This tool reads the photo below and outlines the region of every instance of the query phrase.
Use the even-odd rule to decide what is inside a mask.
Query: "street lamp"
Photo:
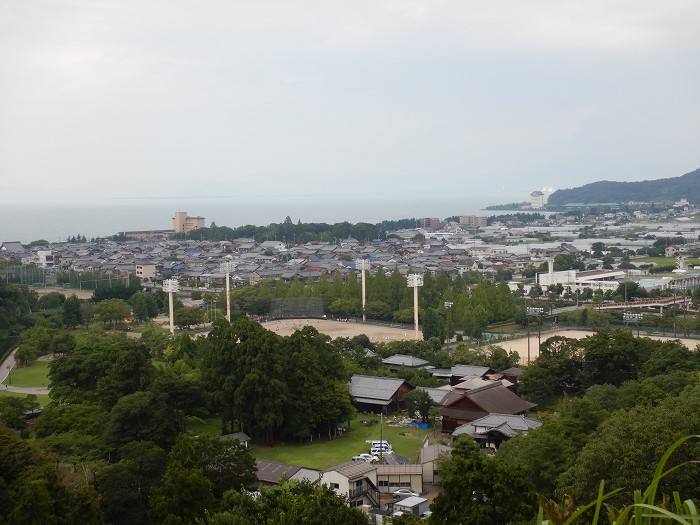
[[[230,296],[230,273],[234,271],[238,264],[232,261],[228,261],[220,264],[220,271],[226,274],[226,305],[227,309],[226,318],[230,324],[231,319]]]
[[[539,307],[526,307],[526,313],[528,329],[528,366],[530,363],[530,326],[529,317],[536,317],[540,318],[545,308]],[[538,356],[540,355],[541,339],[541,325],[538,319]]]
[[[356,259],[355,264],[356,268],[361,271],[361,282],[362,304],[362,313],[363,323],[366,319],[365,311],[366,299],[365,270],[370,270],[370,262],[366,259]]]
[[[414,289],[414,336],[417,341],[419,337],[418,334],[418,287],[423,286],[423,275],[415,274],[410,274],[406,277],[407,281],[407,286]]]
[[[169,294],[169,309],[170,331],[171,334],[174,334],[174,311],[173,294],[178,292],[180,288],[179,283],[177,279],[167,279],[163,281],[163,291]]]
[[[639,337],[639,323],[643,318],[643,314],[639,313],[625,312],[623,314],[623,321],[627,324],[631,323],[636,324],[637,328],[637,337]]]
[[[453,305],[453,302],[449,301],[445,301],[444,306],[446,310],[446,336],[447,344],[449,345],[451,337],[450,336],[450,310]]]

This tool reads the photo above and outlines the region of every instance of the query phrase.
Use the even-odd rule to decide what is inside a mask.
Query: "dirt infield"
[[[526,337],[507,341],[501,341],[495,344],[502,347],[508,351],[516,351],[520,356],[520,364],[527,364],[527,357],[528,339]],[[556,335],[574,339],[580,339],[594,334],[590,331],[566,330],[554,332],[549,332],[541,335],[541,341],[543,342]],[[649,337],[656,340],[663,341],[678,339],[690,349],[694,349],[698,342],[698,340],[651,335],[647,336],[642,334],[643,337]],[[537,333],[530,334],[530,355],[532,361],[538,357],[538,340]]]
[[[57,286],[48,286],[46,287],[32,287],[31,289],[37,292],[40,296],[48,294],[53,292],[57,292],[63,294],[66,298],[72,295],[76,295],[78,299],[89,299],[94,295],[92,290],[67,289]]]
[[[263,323],[262,326],[282,336],[289,336],[294,332],[306,326],[312,326],[320,332],[333,338],[342,337],[352,337],[357,335],[364,334],[373,342],[401,340],[414,340],[414,327],[398,328],[351,321],[345,322],[321,319],[282,319]],[[422,332],[419,331],[419,337],[422,341]]]
[[[283,336],[287,336],[306,326],[313,326],[320,332],[328,335],[332,338],[341,337],[351,337],[361,334],[367,335],[371,341],[376,342],[399,340],[412,340],[414,333],[412,327],[400,328],[394,328],[352,321],[344,322],[330,320],[312,319],[285,319],[263,323],[263,327]],[[528,350],[528,341],[526,337],[493,343],[509,351],[516,351],[520,357],[520,364],[525,365],[527,361]],[[541,337],[542,342],[555,335],[578,339],[594,334],[590,331],[564,330],[560,331],[543,333]],[[532,333],[530,337],[530,355],[532,361],[538,357],[538,342],[537,333]],[[693,350],[699,342],[698,340],[679,338],[684,345]],[[661,340],[670,340],[674,337],[649,335],[652,339]],[[422,340],[422,333],[418,332],[421,340]]]

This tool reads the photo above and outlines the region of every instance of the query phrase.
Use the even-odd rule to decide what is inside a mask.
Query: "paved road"
[[[8,375],[15,366],[15,354],[17,350],[16,349],[10,353],[0,365],[0,383],[4,383],[0,386],[0,390],[19,393],[32,394],[49,394],[49,389],[45,387],[18,387],[7,384],[4,384]]]

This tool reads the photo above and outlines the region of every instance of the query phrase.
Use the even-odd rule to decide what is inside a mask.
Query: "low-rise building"
[[[367,505],[371,507],[380,507],[379,491],[377,485],[377,467],[364,461],[352,461],[337,466],[322,472],[320,478],[320,483],[333,489],[337,494],[348,498],[350,507],[361,507]]]

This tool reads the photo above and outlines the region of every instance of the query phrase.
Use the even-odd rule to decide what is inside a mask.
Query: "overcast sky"
[[[205,196],[241,194],[322,194],[347,192],[526,190],[573,187],[598,180],[641,180],[678,176],[700,167],[700,8],[698,0],[453,0],[243,1],[237,0],[1,0],[0,5],[0,202],[19,198],[52,199],[100,196]]]

